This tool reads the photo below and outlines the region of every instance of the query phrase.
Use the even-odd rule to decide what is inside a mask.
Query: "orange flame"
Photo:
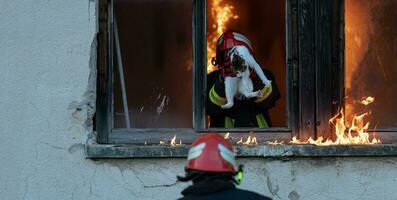
[[[347,92],[352,88],[352,82],[353,76],[358,69],[363,58],[368,50],[368,44],[370,31],[370,27],[371,23],[369,15],[370,9],[369,4],[365,4],[359,1],[348,0],[350,1],[345,1],[346,11],[348,10],[350,12],[345,12],[345,52],[346,74],[345,81]]]
[[[368,105],[373,102],[374,102],[375,98],[373,97],[369,96],[366,98],[361,100],[361,103],[367,106]]]
[[[171,140],[170,145],[172,146],[176,146],[176,136],[175,134]]]
[[[244,142],[242,137],[241,139],[240,137],[240,139],[237,143],[237,144],[250,145],[258,144],[257,141],[256,137],[252,136],[248,136],[247,140]]]
[[[375,30],[375,26],[378,22],[374,21],[372,16],[375,8],[376,8],[384,1],[366,1],[346,0],[345,3],[345,76],[345,93],[353,98],[346,98],[345,103],[345,113],[349,120],[350,118],[362,108],[363,101],[353,101],[364,94],[361,92],[367,91],[359,88],[362,88],[358,83],[365,80],[356,76],[362,69],[364,60],[367,54],[371,51],[370,46],[371,36]],[[351,124],[349,121],[345,124]],[[364,87],[367,83],[363,83]]]
[[[369,134],[367,131],[369,126],[369,122],[364,123],[364,117],[370,113],[368,112],[358,115],[353,115],[351,126],[347,127],[345,124],[345,116],[342,108],[338,113],[328,121],[334,125],[336,137],[337,137],[335,141],[328,139],[327,138],[324,142],[324,138],[322,137],[317,138],[317,140],[310,138],[306,141],[301,141],[294,137],[292,139],[289,143],[296,144],[311,144],[320,146],[335,145],[349,145],[354,144],[358,145],[369,144],[378,144],[382,142],[374,137],[371,141],[369,138]],[[374,97],[367,97],[365,102],[369,104],[374,101]]]
[[[284,141],[277,142],[279,141],[276,140],[274,141],[268,141],[265,143],[272,145],[280,145],[284,144]]]
[[[176,135],[174,135],[171,140],[169,144],[171,147],[181,146],[182,144],[182,140],[179,140],[179,143],[176,143]],[[160,140],[159,144],[162,145],[166,145],[167,143],[161,140]]]
[[[211,32],[208,34],[207,39],[207,73],[213,72],[216,68],[216,67],[212,65],[211,61],[212,59],[215,55],[216,54],[215,49],[216,43],[219,36],[225,31],[226,31],[228,22],[232,19],[238,19],[239,16],[234,14],[233,11],[234,7],[232,5],[226,4],[228,3],[223,4],[223,0],[212,0],[210,4],[211,10],[211,17],[214,21]]]
[[[229,137],[230,133],[228,132],[224,135],[224,139],[229,139]]]

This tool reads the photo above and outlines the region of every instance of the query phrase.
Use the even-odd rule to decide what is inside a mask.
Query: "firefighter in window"
[[[243,34],[233,31],[227,31],[218,38],[216,50],[216,58],[213,57],[212,64],[218,67],[218,70],[214,71],[207,75],[207,96],[207,113],[209,116],[209,127],[229,128],[244,127],[249,127],[268,128],[272,126],[271,119],[269,115],[268,110],[274,106],[276,101],[280,98],[280,94],[273,76],[271,72],[265,69],[261,69],[261,73],[268,79],[270,84],[266,85],[256,71],[251,67],[246,67],[249,78],[252,82],[252,92],[259,91],[257,96],[251,97],[247,97],[243,95],[239,97],[234,97],[234,103],[232,107],[226,109],[224,105],[228,103],[227,100],[225,90],[225,78],[238,76],[235,65],[241,64],[243,62],[235,62],[235,60],[231,60],[230,52],[238,46],[246,48],[251,55],[252,59],[254,54],[251,43]]]

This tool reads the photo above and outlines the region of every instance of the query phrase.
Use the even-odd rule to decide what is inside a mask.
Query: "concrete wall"
[[[175,175],[183,173],[184,159],[150,159],[100,160],[96,161],[85,159],[83,147],[90,128],[95,99],[95,48],[96,16],[96,2],[92,0],[50,0],[18,0],[12,1],[0,0],[0,128],[0,199],[12,200],[17,199],[175,199],[187,184],[175,183]],[[254,159],[240,159],[239,162],[246,164],[247,174],[242,187],[279,199],[396,199],[394,193],[397,182],[396,158],[388,157],[372,158],[303,158],[288,160]]]

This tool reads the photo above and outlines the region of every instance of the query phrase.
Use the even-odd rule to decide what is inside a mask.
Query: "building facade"
[[[176,175],[184,173],[185,158],[138,158],[118,159],[106,158],[88,159],[85,152],[87,141],[96,135],[93,132],[93,117],[96,110],[97,62],[98,2],[94,0],[80,1],[46,1],[42,0],[30,1],[4,1],[0,1],[0,70],[0,124],[1,130],[0,161],[0,199],[107,199],[175,199],[180,197],[180,192],[187,184],[176,182]],[[248,189],[273,198],[286,200],[333,199],[396,199],[395,188],[397,181],[396,156],[366,156],[362,153],[358,156],[299,156],[295,157],[275,156],[262,156],[238,157],[237,162],[245,164],[246,173],[241,188]]]

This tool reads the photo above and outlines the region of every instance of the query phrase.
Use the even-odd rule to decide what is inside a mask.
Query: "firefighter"
[[[272,73],[266,69],[262,69],[266,77],[272,81],[270,87],[265,87],[265,86],[253,70],[251,70],[250,75],[254,87],[253,91],[262,90],[264,96],[240,100],[236,99],[233,107],[229,109],[222,109],[221,106],[226,103],[224,80],[225,76],[234,76],[236,75],[231,66],[231,62],[227,52],[236,45],[245,45],[253,55],[253,51],[251,43],[243,34],[229,30],[224,33],[218,38],[216,50],[216,58],[213,57],[212,64],[218,67],[219,69],[207,75],[207,96],[207,113],[210,119],[210,127],[221,127],[225,128],[246,127],[268,128],[272,126],[272,123],[268,111],[270,108],[274,107],[276,101],[280,98],[280,94]]]
[[[184,196],[180,200],[235,200],[239,199],[250,200],[271,200],[270,198],[260,195],[254,192],[238,189],[234,186],[241,183],[243,175],[242,165],[237,171],[236,168],[235,157],[232,146],[229,142],[221,136],[215,133],[209,133],[199,137],[194,141],[188,154],[187,163],[185,167],[185,177],[177,177],[179,181],[187,182],[192,180],[193,184],[185,189],[180,193]]]

